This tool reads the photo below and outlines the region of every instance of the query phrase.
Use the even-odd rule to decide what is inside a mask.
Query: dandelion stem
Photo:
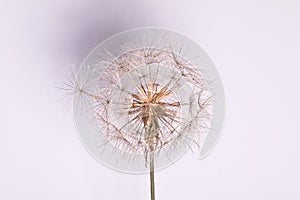
[[[155,191],[154,176],[154,157],[152,152],[150,155],[150,176],[151,192],[151,200],[155,200]]]
[[[154,175],[155,171],[154,173],[154,136],[158,126],[157,118],[154,116],[153,115],[152,111],[150,115],[149,114],[149,119],[145,124],[145,131],[147,135],[149,144],[150,162],[150,182],[151,196],[151,200],[155,200],[155,190]]]

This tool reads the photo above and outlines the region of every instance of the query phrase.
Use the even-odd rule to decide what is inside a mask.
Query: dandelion
[[[151,192],[151,199],[155,200],[154,179],[154,171],[161,169],[173,163],[183,155],[188,149],[197,150],[200,158],[204,157],[212,148],[217,140],[224,116],[224,96],[221,81],[211,61],[199,46],[185,37],[175,32],[151,28],[129,31],[116,35],[105,41],[95,48],[88,56],[82,65],[74,81],[67,85],[72,87],[74,115],[80,137],[83,144],[93,157],[105,165],[120,171],[134,173],[150,172]]]

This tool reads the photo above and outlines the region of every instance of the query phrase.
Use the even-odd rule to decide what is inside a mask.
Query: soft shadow
[[[78,67],[86,55],[99,43],[112,35],[125,30],[134,28],[152,26],[159,26],[159,18],[156,14],[154,5],[150,3],[147,4],[143,1],[133,0],[135,1],[111,1],[107,0],[105,1],[88,3],[75,9],[70,9],[62,14],[61,19],[67,28],[66,29],[70,37],[63,41],[61,45],[63,51],[61,53],[70,59],[72,59],[71,63]]]

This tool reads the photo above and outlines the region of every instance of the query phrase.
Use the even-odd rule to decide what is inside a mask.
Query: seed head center
[[[152,82],[144,86],[144,85],[141,84],[140,86],[136,88],[138,92],[134,93],[131,93],[132,98],[133,98],[131,103],[129,107],[129,115],[137,115],[134,117],[138,120],[142,120],[145,126],[146,125],[147,125],[150,120],[154,118],[156,120],[159,118],[164,118],[173,117],[169,114],[173,111],[169,107],[179,106],[179,102],[163,102],[162,100],[166,99],[171,93],[171,90],[166,86],[162,87],[158,90],[158,84]]]

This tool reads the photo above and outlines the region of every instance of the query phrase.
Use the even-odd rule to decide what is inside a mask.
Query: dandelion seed
[[[138,173],[150,172],[151,182],[151,196],[154,200],[154,170],[159,170],[173,163],[183,155],[188,149],[197,150],[201,159],[211,151],[218,138],[224,115],[224,95],[221,81],[213,64],[206,54],[199,46],[189,39],[175,32],[152,28],[146,28],[124,32],[114,36],[100,44],[91,52],[82,65],[74,82],[74,99],[73,97],[75,119],[80,137],[83,144],[93,157],[105,165],[117,170],[125,172]]]

